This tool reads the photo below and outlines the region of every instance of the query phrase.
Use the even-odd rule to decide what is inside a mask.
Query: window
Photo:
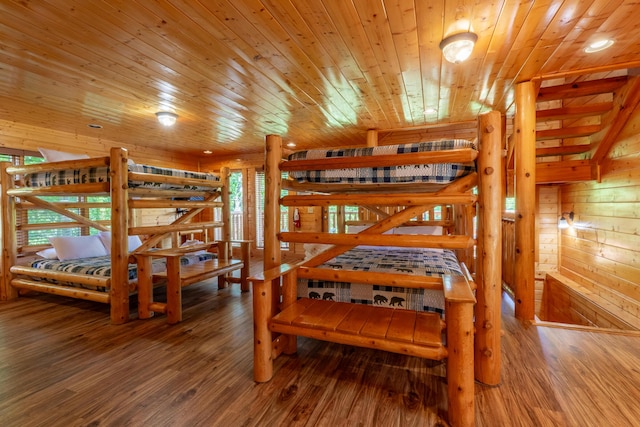
[[[96,233],[99,231],[88,227],[75,224],[73,220],[61,214],[34,206],[25,200],[19,201],[24,208],[17,211],[16,223],[22,226],[16,235],[18,246],[49,245],[48,237],[59,236],[76,236]],[[109,224],[111,213],[109,196],[93,196],[89,197],[69,196],[49,196],[40,198],[47,202],[60,204],[70,212],[87,217],[94,221]],[[18,150],[6,149],[4,153],[0,155],[0,161],[8,161],[15,165],[26,164],[35,164],[45,162],[39,154]]]
[[[258,172],[256,175],[256,221],[255,228],[256,226],[256,244],[258,248],[264,248],[264,219],[265,215],[264,211],[265,197],[265,176],[263,172]],[[280,206],[280,231],[288,231],[289,221],[288,212],[288,208],[284,206]],[[284,242],[281,242],[281,248],[285,249],[289,247],[288,243]],[[287,190],[282,190],[281,196],[284,196],[288,193]]]

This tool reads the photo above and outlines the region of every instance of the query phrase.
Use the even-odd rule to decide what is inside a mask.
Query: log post
[[[1,168],[1,176],[0,180],[2,205],[1,209],[2,221],[2,276],[0,286],[0,301],[4,301],[14,299],[18,297],[18,290],[11,286],[13,276],[9,268],[16,264],[17,249],[16,238],[16,226],[15,199],[7,194],[8,190],[14,187],[14,180],[13,176],[7,173],[6,168],[13,166],[8,162],[3,162]]]
[[[378,130],[376,129],[369,129],[367,130],[366,141],[367,147],[377,147],[378,145]]]
[[[153,317],[154,314],[150,307],[153,303],[152,263],[152,256],[141,255],[136,257],[138,281],[138,319],[147,319]]]
[[[251,241],[241,241],[240,246],[241,259],[243,262],[243,266],[240,273],[241,292],[249,292],[249,285],[248,280],[250,269],[250,249]]]
[[[277,237],[279,231],[280,221],[280,208],[279,201],[281,193],[281,176],[279,165],[282,158],[282,138],[277,135],[267,135],[266,140],[265,181],[264,232],[264,270],[268,270],[281,264],[280,243]]]
[[[476,379],[484,384],[497,385],[500,381],[501,349],[501,280],[502,246],[501,242],[502,184],[501,162],[502,150],[501,123],[500,112],[494,111],[480,116],[479,121],[479,132],[478,179],[479,183],[478,210],[477,252],[478,260],[476,268],[477,288],[476,295],[477,303],[476,307],[475,366]]]
[[[273,374],[272,343],[272,335],[268,325],[270,320],[273,316],[272,293],[272,280],[260,281],[257,280],[253,282],[253,315],[254,337],[254,380],[257,382],[264,382],[268,381],[272,378]]]
[[[297,298],[297,269],[295,269],[284,275],[282,279],[283,293],[282,300],[283,298],[282,308],[285,308],[296,302]],[[284,354],[294,354],[297,350],[297,337],[293,335],[288,335],[285,346],[283,350]]]
[[[535,294],[535,215],[536,211],[535,202],[536,164],[535,151],[536,147],[535,114],[535,99],[534,86],[532,82],[523,82],[516,85],[515,139],[515,183],[516,195],[515,232],[516,236],[515,271],[515,317],[521,320],[534,320],[535,308],[534,302]]]
[[[181,289],[180,266],[180,256],[166,256],[167,280],[166,290],[167,298],[167,303],[166,307],[167,323],[171,324],[175,324],[182,321],[182,300]]]
[[[474,368],[471,362],[474,353],[473,324],[473,303],[447,301],[445,311],[446,315],[447,335],[447,352],[448,410],[449,423],[453,426],[460,426],[473,427],[475,414],[474,395],[475,390],[474,381]]]
[[[281,265],[280,241],[277,236],[280,228],[280,212],[281,176],[279,164],[282,159],[282,138],[277,135],[267,135],[266,140],[265,167],[264,245],[264,263],[263,272]],[[253,310],[254,332],[254,380],[258,382],[266,382],[273,376],[272,335],[268,325],[275,312],[279,299],[280,277],[271,280],[253,280]]]
[[[231,240],[231,217],[230,190],[229,186],[230,178],[230,169],[227,167],[222,167],[220,171],[220,180],[222,185],[221,190],[221,200],[223,204],[222,209],[222,217],[221,219],[223,223],[221,240],[227,241]]]
[[[126,149],[113,147],[110,151],[111,212],[111,228],[112,232],[111,265],[110,311],[111,323],[116,324],[121,324],[129,321],[129,305],[128,246],[129,223],[128,218],[128,153]]]

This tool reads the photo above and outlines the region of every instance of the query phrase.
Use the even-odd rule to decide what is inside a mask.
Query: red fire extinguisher
[[[293,215],[293,220],[294,228],[300,228],[301,224],[300,219],[299,209],[295,207]]]

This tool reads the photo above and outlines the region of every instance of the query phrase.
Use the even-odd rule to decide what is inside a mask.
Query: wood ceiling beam
[[[546,87],[540,88],[537,100],[538,102],[594,95],[613,92],[625,85],[628,80],[628,76],[619,76],[615,77],[588,81],[570,83],[570,84]]]

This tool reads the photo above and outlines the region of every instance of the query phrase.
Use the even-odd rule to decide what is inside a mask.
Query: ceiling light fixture
[[[174,113],[170,112],[157,112],[156,115],[158,120],[162,125],[167,126],[173,126],[175,123],[178,117],[178,115]]]
[[[468,59],[472,52],[478,37],[475,33],[468,32],[451,35],[442,40],[439,46],[446,60],[452,63],[459,63]]]
[[[612,39],[603,39],[590,43],[585,49],[584,47],[584,52],[589,53],[593,53],[601,51],[610,47],[615,43]]]

